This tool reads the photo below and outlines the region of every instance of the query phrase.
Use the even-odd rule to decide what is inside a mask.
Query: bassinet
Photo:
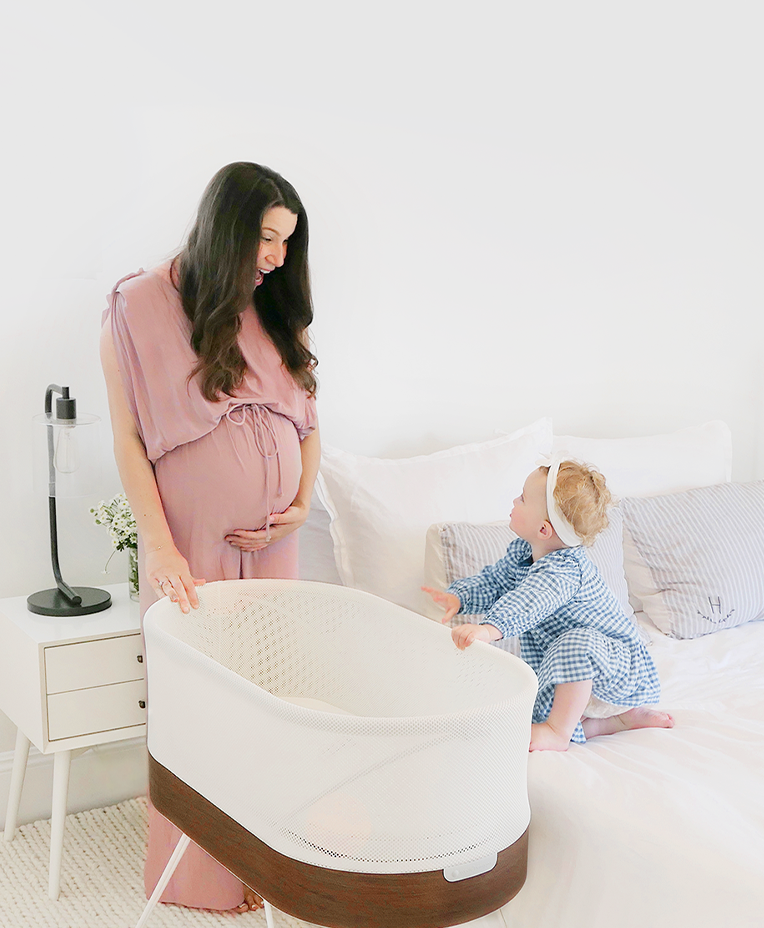
[[[445,627],[372,595],[329,584],[283,580],[211,582],[199,590],[200,607],[186,616],[166,598],[149,608],[144,621],[148,678],[148,738],[151,800],[160,812],[274,906],[300,919],[337,928],[424,928],[462,923],[493,911],[515,895],[524,883],[530,813],[526,788],[526,768],[536,677],[524,662],[481,643],[459,652]]]

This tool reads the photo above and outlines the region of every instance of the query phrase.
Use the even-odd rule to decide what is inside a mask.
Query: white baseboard
[[[95,746],[72,758],[67,809],[69,813],[110,805],[147,792],[147,759],[145,737],[121,742]],[[19,825],[51,817],[51,806],[53,775],[53,754],[43,755],[35,747],[31,747],[27,766],[18,818]],[[0,829],[4,829],[13,761],[13,751],[0,753]]]

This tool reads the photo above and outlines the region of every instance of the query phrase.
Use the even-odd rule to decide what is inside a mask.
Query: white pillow
[[[764,481],[748,484],[726,483],[653,498],[626,498],[621,502],[624,518],[624,556],[630,591],[652,622],[667,635],[676,638],[695,638],[726,628],[764,618]]]
[[[507,521],[481,525],[466,523],[438,523],[428,528],[425,555],[425,584],[443,590],[453,581],[479,573],[482,568],[499,560],[505,553],[510,542],[517,537]],[[622,528],[623,518],[619,507],[613,507],[609,512],[609,524],[596,538],[594,544],[586,549],[587,555],[598,569],[605,583],[613,593],[626,616],[635,621],[634,612],[630,604],[623,563]],[[440,620],[444,611],[431,602],[426,613],[430,618]],[[476,621],[473,616],[457,615],[453,624]]]
[[[299,579],[342,585],[338,574],[334,554],[334,547],[330,532],[330,518],[315,489],[311,501],[311,507],[308,518],[299,531]]]
[[[461,446],[430,454],[403,459],[383,459],[360,456],[324,445],[317,485],[318,494],[331,518],[331,530],[338,573],[344,585],[370,592],[420,613],[426,609],[428,597],[419,590],[423,582],[425,537],[429,525],[444,520],[485,522],[508,517],[514,499],[521,491],[525,480],[536,466],[540,454],[548,453],[551,447],[552,419],[544,418],[509,435],[483,442]]]
[[[596,439],[567,436],[554,436],[553,450],[569,454],[573,458],[590,463],[602,472],[612,493],[618,497],[641,497],[682,491],[694,487],[723,483],[731,481],[731,435],[729,427],[722,421],[711,421],[702,425],[685,428],[671,433],[638,438]]]

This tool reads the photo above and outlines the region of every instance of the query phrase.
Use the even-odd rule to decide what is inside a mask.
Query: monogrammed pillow
[[[693,489],[680,493],[649,498],[625,498],[620,502],[624,518],[624,562],[631,598],[665,634],[675,638],[697,638],[723,629],[764,618],[764,481],[746,484],[727,483]]]

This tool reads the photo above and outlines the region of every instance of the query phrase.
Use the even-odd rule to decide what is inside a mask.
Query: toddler
[[[530,474],[511,511],[510,526],[519,537],[509,544],[505,557],[474,576],[453,582],[445,593],[422,587],[445,611],[443,623],[460,613],[485,615],[481,624],[464,624],[451,630],[454,642],[462,650],[476,640],[491,642],[507,636],[519,636],[522,658],[537,672],[539,689],[534,709],[530,750],[566,750],[570,742],[623,730],[647,727],[673,728],[673,717],[648,705],[659,701],[660,687],[657,672],[633,622],[625,614],[583,549],[607,526],[607,508],[612,500],[603,476],[591,466],[556,457]]]

